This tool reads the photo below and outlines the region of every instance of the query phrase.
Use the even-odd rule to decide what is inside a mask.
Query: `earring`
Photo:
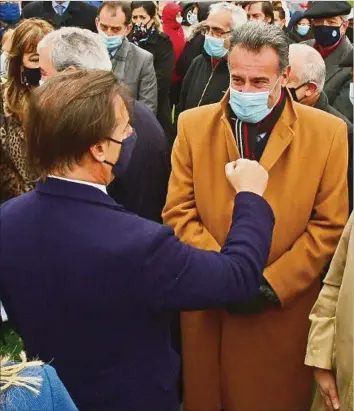
[[[20,75],[21,84],[28,86],[28,82],[23,70],[21,70]]]

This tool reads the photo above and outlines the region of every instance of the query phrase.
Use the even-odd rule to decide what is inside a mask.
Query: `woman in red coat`
[[[185,46],[185,41],[184,32],[182,26],[182,8],[178,5],[174,3],[168,3],[164,8],[162,13],[163,27],[163,32],[169,36],[173,44],[175,56],[175,67],[177,62],[181,55]],[[171,105],[175,105],[178,101],[182,82],[182,78],[176,72],[175,68],[174,69],[172,80],[172,85],[170,93],[170,97]]]

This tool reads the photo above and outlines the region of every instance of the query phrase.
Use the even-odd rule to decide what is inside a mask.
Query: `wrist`
[[[258,195],[258,196],[263,197],[264,192],[258,191],[257,190],[244,188],[245,189],[240,189],[236,190],[237,192],[237,194],[242,193],[250,193]]]

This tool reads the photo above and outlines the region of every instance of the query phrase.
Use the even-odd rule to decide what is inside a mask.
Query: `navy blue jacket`
[[[45,183],[39,182],[35,190],[0,205],[0,298],[11,321],[23,339],[29,358],[38,356],[42,361],[51,362],[80,411],[177,411],[177,385],[179,358],[170,346],[170,314],[175,310],[194,310],[221,307],[238,300],[248,299],[257,294],[270,248],[274,219],[271,208],[263,198],[250,193],[237,194],[232,226],[221,253],[199,250],[180,242],[171,228],[140,218],[127,212],[101,191],[86,185],[49,178]]]
[[[114,200],[128,210],[140,216],[156,222],[162,222],[161,213],[166,201],[168,185],[171,169],[171,162],[170,158],[171,152],[170,146],[165,136],[165,134],[154,113],[142,103],[138,101],[134,101],[133,106],[133,112],[132,125],[137,134],[137,142],[128,167],[124,174],[119,178],[115,179],[108,188],[108,192]]]

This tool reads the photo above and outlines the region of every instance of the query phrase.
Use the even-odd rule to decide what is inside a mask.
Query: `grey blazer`
[[[131,43],[125,38],[122,44],[115,54],[111,59],[112,63],[112,69],[117,79],[129,87],[134,98],[143,103],[155,113],[157,110],[157,82],[153,62],[153,55]]]
[[[325,59],[326,71],[326,78],[324,90],[328,98],[329,104],[349,119],[350,122],[353,122],[353,106],[350,101],[349,96],[349,91],[350,83],[352,80],[352,68],[348,67],[339,67],[339,63],[345,55],[347,55],[350,51],[353,52],[353,48],[348,38],[345,36],[341,44]],[[303,42],[303,43],[313,47],[315,43],[315,40],[310,40]]]

